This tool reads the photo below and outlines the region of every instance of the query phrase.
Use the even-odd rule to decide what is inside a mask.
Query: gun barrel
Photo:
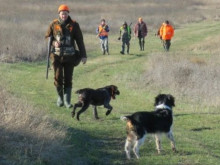
[[[47,60],[46,73],[46,79],[48,79],[48,76],[50,64],[49,57],[50,59],[51,47],[52,41],[52,37],[51,35],[48,39],[48,49]]]

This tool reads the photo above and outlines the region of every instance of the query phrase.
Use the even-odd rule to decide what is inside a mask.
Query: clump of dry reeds
[[[65,163],[65,158],[67,154],[67,149],[64,143],[66,136],[67,132],[67,128],[63,125],[58,122],[53,120],[49,117],[32,106],[25,101],[14,97],[8,93],[2,88],[0,88],[0,148],[0,164],[30,164],[35,162],[37,164],[60,164]]]
[[[174,95],[179,97],[184,98],[190,102],[197,103],[201,105],[214,106],[220,106],[219,96],[220,92],[220,67],[218,63],[218,57],[213,55],[213,56],[209,58],[193,57],[186,56],[182,54],[173,55],[167,54],[158,54],[150,57],[148,65],[149,69],[144,73],[141,79],[142,86],[154,88],[156,91],[160,92],[161,89],[168,91]]]

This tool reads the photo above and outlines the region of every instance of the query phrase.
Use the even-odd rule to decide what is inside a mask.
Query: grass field
[[[80,64],[74,71],[72,103],[77,102],[77,96],[73,93],[78,89],[86,87],[96,88],[112,84],[118,85],[121,94],[110,103],[114,108],[111,114],[106,117],[104,107],[98,107],[99,120],[93,120],[92,107],[80,116],[81,122],[71,118],[71,110],[56,107],[56,93],[53,84],[53,70],[49,74],[49,79],[45,80],[46,63],[45,58],[45,49],[46,45],[42,44],[43,36],[47,25],[37,31],[37,27],[42,23],[48,24],[52,18],[51,14],[55,7],[50,0],[46,6],[46,1],[21,1],[21,5],[12,0],[13,4],[7,8],[7,1],[1,1],[1,11],[0,30],[0,77],[0,165],[7,165],[83,165],[133,165],[137,164],[144,165],[148,164],[155,165],[220,165],[220,130],[219,126],[220,116],[219,110],[220,106],[220,51],[219,44],[220,40],[219,6],[218,0],[204,1],[192,1],[186,0],[176,3],[172,0],[167,1],[173,5],[168,15],[176,24],[175,36],[172,41],[171,51],[168,53],[164,52],[160,40],[154,36],[155,30],[162,19],[160,15],[167,13],[168,6],[164,5],[161,0],[151,0],[146,3],[141,0],[134,1],[130,0],[125,5],[123,0],[119,1],[114,0],[104,1],[97,0],[90,6],[80,1],[72,2],[71,6],[77,14],[77,20],[81,20],[88,56],[88,61],[86,65]],[[178,152],[173,154],[168,140],[163,136],[162,141],[163,151],[161,155],[157,154],[154,137],[150,134],[140,151],[141,159],[137,161],[132,154],[132,160],[126,160],[124,146],[126,135],[124,122],[120,120],[120,116],[143,110],[149,111],[154,109],[153,105],[155,96],[160,93],[171,93],[176,99],[176,107],[174,107],[174,135]],[[135,13],[129,13],[128,18],[134,19],[141,15],[150,22],[149,34],[146,40],[146,49],[143,53],[139,51],[137,39],[132,38],[130,55],[120,56],[121,42],[117,40],[117,28],[112,30],[109,37],[110,49],[110,56],[101,55],[99,41],[91,30],[96,23],[93,18],[98,19],[105,15],[110,21],[110,25],[114,20],[115,25],[120,26],[120,19],[115,19],[122,13],[127,12],[127,5],[133,11],[138,7]],[[113,10],[106,16],[103,7],[113,4]],[[14,29],[10,26],[5,25],[14,25],[18,33],[12,30],[10,34],[6,29]],[[16,12],[23,12],[22,17],[14,16]],[[28,28],[31,22],[35,24],[34,28]],[[85,26],[84,22],[89,22],[91,19],[90,26]],[[20,36],[17,41],[11,36]],[[42,12],[39,16],[37,13],[41,8]],[[26,34],[23,29],[30,30]],[[163,10],[157,5],[163,5]],[[188,15],[183,15],[187,9]],[[21,8],[15,8],[18,4]],[[60,2],[56,1],[57,7]],[[97,10],[101,11],[98,15]],[[29,14],[31,10],[33,15]]]
[[[3,121],[9,121],[7,125],[15,120],[17,124],[14,126],[8,127],[2,122],[0,127],[4,133],[1,139],[6,142],[6,146],[0,148],[1,157],[0,162],[4,164],[98,164],[132,164],[181,165],[218,165],[220,162],[219,122],[220,118],[219,108],[220,104],[219,97],[219,63],[218,48],[214,47],[214,41],[210,42],[210,38],[219,36],[220,34],[217,30],[219,26],[220,22],[204,22],[187,25],[176,30],[176,35],[172,43],[171,52],[167,53],[163,52],[162,46],[159,40],[151,32],[146,41],[146,52],[139,52],[136,40],[132,39],[131,55],[119,56],[120,44],[116,39],[116,35],[110,37],[110,56],[104,56],[100,55],[98,40],[96,45],[92,36],[85,33],[86,42],[94,44],[95,49],[88,53],[88,63],[85,65],[81,65],[75,69],[74,76],[74,90],[85,87],[97,88],[110,84],[114,84],[118,86],[121,93],[116,100],[111,102],[114,108],[113,112],[110,116],[106,117],[104,108],[99,106],[98,111],[101,119],[97,121],[93,119],[91,107],[86,112],[81,115],[81,121],[77,123],[76,119],[72,119],[70,113],[72,111],[64,108],[57,108],[55,104],[56,96],[53,84],[53,72],[51,71],[49,75],[49,80],[45,80],[45,62],[40,62],[28,63],[22,62],[13,64],[1,63],[0,68],[0,72],[2,79],[0,81],[8,99],[4,103],[6,110],[0,114]],[[156,95],[164,92],[173,94],[176,98],[176,106],[174,109],[174,134],[177,145],[178,153],[172,153],[168,140],[164,137],[162,141],[163,152],[160,156],[156,153],[155,144],[153,136],[149,135],[145,143],[141,148],[140,152],[141,156],[140,160],[132,159],[128,161],[125,159],[124,148],[124,144],[126,136],[125,129],[125,123],[119,120],[121,115],[128,114],[140,110],[149,110],[153,109],[153,102]],[[166,78],[159,76],[162,80],[152,76],[163,72],[159,69],[155,69],[158,63],[164,71],[173,70],[177,70],[182,67],[190,69],[197,74],[196,69],[204,69],[216,72],[215,76],[211,80],[207,81],[205,76],[200,76],[200,81],[208,83],[204,88],[208,89],[201,89],[202,93],[193,96],[198,98],[192,98],[193,91],[198,91],[199,86],[189,86],[194,81],[186,81],[186,75],[183,77],[172,78],[172,82],[167,85],[162,82]],[[22,108],[31,113],[28,117],[29,122],[24,121],[22,115],[16,119],[13,114],[19,114]],[[18,99],[14,102],[9,103],[10,98],[8,93]],[[19,139],[5,138],[10,135],[16,135],[19,133]],[[7,111],[11,113],[11,120],[8,120],[10,114],[6,116],[4,115]],[[76,102],[77,96],[73,94],[72,102]],[[47,119],[45,126],[40,127],[40,123],[45,123],[45,115]],[[185,60],[193,64],[193,68],[186,64]],[[209,35],[201,36],[200,34],[206,31]],[[182,81],[181,87],[174,84]],[[26,123],[26,126],[31,128],[22,127],[22,123]],[[209,47],[210,51],[207,49],[203,50],[203,47]],[[36,124],[35,114],[39,121]],[[212,87],[213,91],[208,88],[210,84]],[[199,44],[203,46],[198,50]],[[153,81],[160,81],[161,83],[151,82]],[[206,99],[205,95],[211,96]],[[209,73],[204,75],[206,76],[213,73]],[[187,92],[182,92],[188,88]],[[14,103],[16,107],[10,105]],[[25,143],[25,147],[20,143]],[[41,149],[37,144],[41,144]],[[167,65],[174,66],[169,68]],[[31,112],[34,108],[35,113]],[[16,106],[22,104],[22,107]],[[215,87],[212,82],[217,85]],[[12,142],[7,142],[7,139]]]

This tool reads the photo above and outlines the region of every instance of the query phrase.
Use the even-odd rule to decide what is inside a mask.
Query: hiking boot
[[[57,87],[56,90],[58,95],[57,102],[58,103],[56,103],[58,107],[62,107],[64,105],[63,98],[63,88],[61,87]]]
[[[64,104],[66,108],[70,108],[74,106],[71,104],[71,94],[72,88],[67,88],[65,89],[64,90]]]
[[[124,55],[124,52],[122,51],[119,52],[123,55]]]
[[[130,45],[129,47],[128,45],[127,50],[127,54],[129,54]]]
[[[144,51],[144,47],[145,43],[143,40],[142,45],[142,51]]]

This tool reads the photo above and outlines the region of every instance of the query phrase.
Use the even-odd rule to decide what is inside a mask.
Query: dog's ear
[[[112,89],[117,90],[117,86],[114,85],[110,85]]]
[[[172,106],[175,106],[175,99],[172,95],[168,94],[167,96],[170,101]]]
[[[155,96],[155,101],[154,106],[157,106],[159,102],[161,95],[159,94],[156,98]]]

